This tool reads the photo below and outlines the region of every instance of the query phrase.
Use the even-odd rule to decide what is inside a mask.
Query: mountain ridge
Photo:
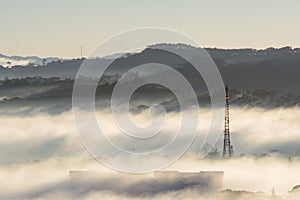
[[[225,56],[232,58],[226,62],[229,64],[236,63],[235,61],[245,62],[246,61],[251,61],[251,59],[244,57],[262,57],[255,60],[258,61],[264,60],[263,57],[270,56],[275,59],[274,57],[281,54],[290,55],[288,54],[296,55],[300,55],[300,48],[294,48],[290,46],[286,46],[277,48],[274,47],[270,47],[262,49],[250,48],[231,48],[203,47],[212,57],[221,57],[223,60]],[[29,64],[38,65],[46,64],[52,62],[62,60],[71,60],[69,59],[54,57],[40,57],[32,55],[33,56],[25,56],[13,55],[11,56],[0,53],[0,61],[0,66],[5,67],[11,67],[17,65],[21,66],[25,66]],[[165,43],[156,44],[147,46],[144,50],[148,48],[152,48],[153,49],[158,48],[162,49],[171,48],[180,48],[188,50],[188,49],[192,50],[199,49],[199,47],[195,47],[190,45],[180,43],[174,44]],[[114,59],[126,55],[126,56],[131,55],[126,52],[122,53],[115,53],[111,55],[108,55],[100,57],[96,57],[94,58],[107,59]],[[17,62],[14,63],[13,61],[24,61],[22,65]],[[238,56],[241,56],[245,59],[238,59]],[[5,61],[1,60],[3,58],[8,59]],[[11,64],[6,63],[11,61]]]
[[[268,48],[264,50],[242,49],[236,50],[206,49],[216,64],[224,81],[232,87],[242,91],[261,89],[270,90],[281,93],[291,93],[297,95],[300,93],[300,81],[299,77],[300,71],[300,49],[288,47],[281,48]],[[112,61],[112,59],[102,58],[97,58],[87,59],[83,58],[81,59],[63,60],[53,61],[42,65],[32,66],[30,65],[25,67],[21,66],[13,66],[10,68],[0,67],[0,80],[17,78],[34,77],[43,77],[45,78],[58,77],[62,79],[74,79],[79,68],[84,61],[90,62],[97,67],[101,67]],[[163,48],[153,45],[148,47],[142,51],[134,54],[126,54],[114,60],[109,71],[110,75],[117,74],[121,74],[136,66],[160,57],[165,53],[160,49],[169,48],[181,48],[188,51],[195,51],[200,50],[195,47],[182,44],[156,44],[163,45]],[[172,67],[192,80],[189,80],[194,83],[196,89],[202,89],[205,84],[201,77],[195,78],[195,71],[190,64],[180,61],[176,56],[168,60]],[[163,57],[162,61],[165,62],[165,58]]]

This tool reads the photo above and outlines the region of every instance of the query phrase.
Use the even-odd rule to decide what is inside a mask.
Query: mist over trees
[[[250,49],[226,49],[208,48],[206,49],[213,59],[219,69],[224,81],[232,88],[238,89],[240,91],[263,89],[286,94],[291,93],[295,95],[300,94],[300,81],[299,77],[300,71],[300,49],[294,49],[290,47],[278,48],[270,48],[262,50]],[[41,77],[45,78],[58,77],[61,79],[74,79],[81,64],[85,61],[99,67],[103,66],[114,59],[108,57],[106,58],[80,59],[64,60],[57,60],[48,63],[44,62],[40,65],[33,64],[26,66],[16,66],[6,67],[0,66],[0,79],[4,80],[6,78],[10,79],[32,77]],[[131,54],[118,58],[111,64],[110,69],[105,72],[108,74],[122,74],[137,64],[146,60],[150,57],[154,58],[162,55],[161,48],[166,50],[174,48],[184,51],[197,51],[198,48],[183,44],[158,44],[150,46],[139,53]],[[191,82],[199,80],[192,77],[194,72],[189,64],[175,57],[170,62],[171,67],[175,68],[180,72],[191,78]],[[199,89],[205,91],[205,87],[200,86],[205,83],[201,80],[198,85]]]

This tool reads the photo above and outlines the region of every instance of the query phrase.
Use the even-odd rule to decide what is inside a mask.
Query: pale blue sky
[[[254,0],[248,1],[234,0],[138,0],[32,0],[0,0],[0,22],[1,26],[0,37],[0,53],[11,55],[28,55],[70,57],[80,57],[80,45],[84,45],[84,53],[87,53],[108,37],[129,29],[152,26],[173,29],[186,34],[192,38],[203,47],[237,48],[244,47],[258,48],[287,46],[300,47],[300,18],[299,14],[300,0]]]

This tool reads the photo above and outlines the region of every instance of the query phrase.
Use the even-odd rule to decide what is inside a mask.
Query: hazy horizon
[[[279,47],[271,46],[263,48],[254,48],[250,47],[232,48],[214,47],[202,47],[200,48],[207,49],[215,49],[213,48],[220,50],[242,50],[246,49],[259,50],[265,50],[271,48],[279,49],[282,48],[289,47],[293,49],[299,49],[300,47],[296,47],[287,45],[282,45],[284,46],[277,46]],[[32,54],[33,55],[17,54],[7,54],[0,52],[0,55],[3,55],[11,57],[15,56],[28,57],[33,57],[48,58],[54,57],[64,59],[75,59],[80,58],[80,55],[78,55],[74,57],[69,57],[51,56],[40,56]],[[104,57],[106,56],[110,56],[115,55],[113,54],[107,53],[109,54],[104,55]],[[128,52],[116,52],[115,54],[119,54],[126,53]],[[88,56],[89,54],[88,52],[87,55],[83,55],[83,57]],[[81,46],[79,46],[79,52]]]

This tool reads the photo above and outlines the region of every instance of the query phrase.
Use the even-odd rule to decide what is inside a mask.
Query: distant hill
[[[260,62],[268,60],[288,60],[293,59],[300,56],[300,48],[294,48],[288,46],[280,48],[275,48],[271,47],[266,49],[254,49],[250,48],[238,49],[228,49],[208,48],[204,48],[210,55],[213,59],[218,60],[222,60],[226,64],[248,63],[255,62]],[[181,49],[187,51],[195,51],[199,48],[184,44],[155,44],[148,47],[153,49],[157,48],[164,49]]]
[[[31,114],[37,112],[46,112],[52,114],[58,114],[62,112],[70,110],[72,106],[72,95],[74,80],[68,79],[62,80],[58,78],[45,78],[37,77],[31,78],[18,79],[11,79],[0,81],[0,115],[17,114]],[[245,106],[249,108],[253,107],[269,109],[277,108],[298,107],[300,106],[300,95],[291,95],[293,94],[281,95],[277,94],[273,91],[261,90],[245,91],[241,91],[231,88],[229,92],[231,102],[231,106],[241,107]],[[150,105],[157,103],[162,104],[167,111],[179,111],[180,109],[178,100],[171,91],[166,88],[154,84],[141,87],[133,94],[130,105],[132,113],[139,113],[148,109]],[[110,107],[112,92],[119,77],[117,76],[108,76],[99,83],[95,97],[96,99],[96,107],[103,109]],[[202,108],[210,106],[210,97],[208,93],[198,93],[198,102]]]
[[[9,56],[1,54],[0,55],[0,65],[4,67],[10,68],[10,67],[18,65],[21,66],[33,66],[44,65],[54,61],[62,60],[61,59],[52,57],[48,58],[40,58],[36,56],[29,56],[25,57],[21,56]]]
[[[282,48],[270,48],[262,50],[248,49],[225,49],[207,48],[208,53],[212,56],[219,69],[224,81],[232,87],[241,91],[263,89],[286,94],[291,93],[297,95],[300,93],[300,49],[294,49],[290,47]],[[10,68],[0,66],[0,79],[10,78],[15,78],[34,77],[38,76],[46,78],[54,77],[74,79],[78,70],[84,59],[74,59],[72,60],[59,60],[50,62],[43,65],[31,65],[26,67],[17,65]],[[149,57],[155,60],[162,59],[163,52],[160,49],[168,50],[174,48],[184,51],[198,51],[199,49],[195,47],[183,44],[159,44],[150,46],[141,52],[133,54],[126,54],[126,56],[116,59],[107,72],[113,74],[121,74],[135,66],[143,63],[149,61]],[[187,77],[193,83],[195,88],[201,90],[205,90],[205,85],[201,76],[195,77],[195,71],[191,65],[183,60],[175,57],[168,61],[169,64]],[[100,67],[111,61],[115,57],[106,57],[102,58],[97,58],[86,60],[94,63],[96,67]]]

